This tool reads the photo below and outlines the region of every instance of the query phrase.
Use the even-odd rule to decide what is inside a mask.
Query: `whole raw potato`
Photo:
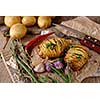
[[[15,24],[18,23],[22,22],[21,21],[21,18],[18,16],[5,16],[4,21],[5,25],[9,27],[10,27]]]
[[[22,19],[22,23],[26,26],[31,26],[35,24],[36,22],[36,18],[33,16],[24,16]]]
[[[52,20],[51,19],[49,16],[39,16],[38,19],[38,25],[39,27],[44,29],[50,27],[51,25]]]
[[[19,23],[15,24],[10,28],[10,37],[14,39],[20,39],[24,37],[26,35],[27,29],[23,24]]]

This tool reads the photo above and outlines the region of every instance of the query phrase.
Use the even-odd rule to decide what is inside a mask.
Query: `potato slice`
[[[87,61],[88,59],[88,54],[85,47],[80,45],[74,45],[74,47],[70,48],[66,54],[66,55],[64,59],[65,62],[70,62],[71,66],[70,66],[73,70],[77,71],[80,70]]]

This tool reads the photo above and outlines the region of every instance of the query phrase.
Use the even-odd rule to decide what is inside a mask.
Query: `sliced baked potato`
[[[88,58],[88,53],[85,47],[80,45],[73,45],[73,47],[69,49],[67,53],[66,54],[65,58],[64,59],[65,62],[70,62],[70,67],[74,70],[76,71],[81,69],[86,62],[87,62],[89,57]]]
[[[69,47],[69,45],[71,42],[71,40],[69,40],[62,38],[50,38],[52,39],[47,39],[42,42],[38,47],[38,52],[41,57],[44,58],[48,57],[49,58],[53,58],[58,57],[62,55],[64,50],[68,45]]]

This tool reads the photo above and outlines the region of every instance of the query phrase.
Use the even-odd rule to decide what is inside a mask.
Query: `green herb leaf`
[[[66,83],[69,83],[70,82],[68,78],[64,76],[61,72],[54,67],[51,67],[51,68],[53,71],[54,72],[59,76],[60,76],[62,80]]]
[[[52,82],[53,83],[60,83],[60,81],[58,80],[53,79],[53,78],[48,76],[48,77]]]
[[[70,84],[71,82],[71,73],[69,71],[68,74],[67,73],[66,77],[68,80]]]
[[[75,48],[77,46],[73,45],[69,45],[69,48]]]
[[[74,57],[75,55],[79,62],[81,60],[82,54],[74,53],[73,54]]]
[[[51,49],[52,51],[54,49],[55,45],[55,43],[54,45],[51,41],[50,43],[48,43],[47,42],[46,47]]]

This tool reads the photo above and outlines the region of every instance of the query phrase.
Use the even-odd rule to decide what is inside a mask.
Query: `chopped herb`
[[[69,48],[75,48],[77,46],[73,45],[69,45]]]
[[[73,56],[75,56],[75,54],[77,58],[80,62],[80,60],[82,56],[82,54],[74,53]]]
[[[55,45],[55,43],[54,45],[51,41],[50,43],[48,43],[47,42],[46,47],[51,49],[52,51],[54,49]]]

